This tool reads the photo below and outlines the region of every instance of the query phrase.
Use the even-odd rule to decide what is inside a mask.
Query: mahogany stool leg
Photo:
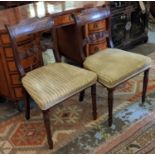
[[[113,93],[114,89],[112,87],[111,89],[107,88],[108,92],[108,113],[109,111],[108,116],[109,114],[108,118],[108,122],[109,128],[112,124],[113,120]]]
[[[142,98],[142,105],[145,101],[146,95],[148,82],[149,73],[149,69],[148,69],[144,71],[143,85]]]
[[[41,112],[43,112],[43,115],[44,123],[47,135],[47,139],[49,147],[49,149],[53,149],[53,144],[51,131],[50,124],[49,111],[49,109]]]
[[[81,103],[84,99],[85,94],[85,90],[84,90],[80,92],[79,100]]]
[[[96,108],[97,110],[96,105],[96,84],[95,84],[91,86],[91,90],[92,102],[92,107],[93,115],[93,119],[96,120],[97,118],[97,112]]]
[[[26,96],[24,96],[25,110],[25,117],[28,121],[30,118],[30,97],[26,90],[24,88],[24,95]]]
[[[81,103],[84,99],[85,95],[85,90],[84,90],[80,92],[79,100]],[[81,64],[80,67],[83,68],[84,68],[83,64]]]

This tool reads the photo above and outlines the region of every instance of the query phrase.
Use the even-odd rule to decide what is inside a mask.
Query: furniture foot
[[[109,114],[108,118],[108,122],[109,128],[112,124],[113,120],[113,93],[114,89],[112,87],[111,89],[107,88],[108,90],[108,113],[109,111],[108,116]]]
[[[43,112],[43,115],[44,123],[47,135],[47,139],[49,147],[49,149],[53,149],[53,144],[51,131],[50,124],[49,111],[50,110],[41,111]]]
[[[143,85],[142,98],[142,104],[144,104],[146,96],[147,89],[148,81],[149,73],[149,69],[148,69],[144,71]]]
[[[91,85],[91,89],[92,103],[92,107],[93,115],[93,119],[96,120],[97,118],[97,112],[96,108],[97,110],[96,105],[96,85],[95,83],[92,87]]]

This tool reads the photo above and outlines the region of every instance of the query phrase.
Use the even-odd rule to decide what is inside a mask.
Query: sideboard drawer
[[[88,31],[90,34],[93,30],[94,33],[94,31],[98,31],[102,29],[102,31],[105,31],[106,29],[106,20],[101,20],[103,21],[100,21],[93,23],[88,24]]]
[[[14,61],[7,61],[8,69],[10,72],[16,72],[17,70],[17,69],[16,65]]]
[[[18,87],[14,88],[15,97],[18,98],[24,97],[23,96],[23,88],[21,87]]]
[[[10,40],[9,35],[4,33],[5,34],[1,34],[0,37],[0,39],[2,44],[6,45],[10,44]],[[24,41],[32,39],[32,36],[30,35],[26,35],[28,36],[21,37],[17,39],[17,43],[18,42]]]
[[[1,34],[1,40],[2,44],[9,44],[10,43],[10,39],[8,34]]]
[[[19,74],[12,74],[14,75],[10,75],[11,81],[11,82],[13,85],[17,85],[21,84],[20,78]]]
[[[13,52],[12,48],[6,48],[4,49],[5,51],[5,57],[8,58],[13,58]]]
[[[69,24],[73,23],[73,20],[70,14],[66,14],[68,15],[64,15],[56,17],[54,20],[55,25],[64,25],[62,24],[66,25],[64,24]]]
[[[88,47],[89,55],[93,54],[97,52],[106,48],[107,48],[107,43],[108,42],[105,41],[101,42],[93,44],[89,44]]]

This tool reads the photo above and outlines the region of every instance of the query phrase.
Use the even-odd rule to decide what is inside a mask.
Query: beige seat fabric
[[[146,66],[151,65],[151,59],[148,57],[141,55],[117,49],[111,48],[107,48],[107,49],[100,51],[93,55],[87,57],[84,63],[84,67],[90,70],[95,72],[98,76],[98,81],[107,87],[110,88],[114,87],[117,83],[132,74],[133,74],[140,69],[141,69]]]
[[[75,94],[81,90],[90,86],[94,83],[95,83],[97,79],[97,75],[94,73],[90,71],[73,66],[63,63],[56,63],[52,64],[49,64],[40,68],[34,70],[26,74],[26,75],[22,80],[23,85],[38,105],[42,110],[45,110],[60,102],[69,97]]]

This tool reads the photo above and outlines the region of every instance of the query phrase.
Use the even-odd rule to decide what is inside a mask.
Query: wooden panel
[[[10,39],[8,34],[1,34],[1,40],[2,44],[10,44]],[[27,36],[21,37],[17,39],[17,42],[24,41],[28,39],[31,39],[31,36],[29,35]]]
[[[39,2],[35,2],[35,4],[29,4],[13,8],[2,10],[0,12],[0,29],[2,30],[6,29],[4,28],[4,24],[14,25],[14,24],[18,23],[22,20],[23,20],[35,17],[43,17],[51,15],[59,16],[61,12],[63,14],[69,13],[73,13],[73,11],[78,10],[84,8],[84,9],[90,7],[90,6],[92,7],[103,6],[105,3],[105,1],[88,1],[90,2],[85,1],[81,1],[80,3],[76,1],[71,1],[73,2],[67,1],[41,1]],[[5,0],[4,3],[6,2]],[[40,7],[37,7],[38,6]]]
[[[73,20],[70,14],[66,14],[68,15],[63,15],[56,18],[54,20],[55,25],[58,25],[69,24],[73,23]]]
[[[14,88],[15,97],[18,98],[24,97],[23,96],[23,88],[21,87],[16,87],[18,88]]]
[[[17,69],[16,65],[14,61],[9,61],[7,62],[8,68],[8,69],[10,72],[14,72],[18,70]]]
[[[12,74],[14,75],[10,75],[11,81],[13,85],[16,85],[21,84],[20,78],[19,74]]]
[[[100,21],[93,23],[88,24],[88,32],[91,33],[92,31],[95,32],[100,30],[105,31],[106,29],[106,20],[101,20],[103,21]]]
[[[8,58],[13,58],[13,52],[12,48],[5,48],[4,50],[5,54],[5,57]]]
[[[1,56],[2,52],[1,54],[2,50],[0,48],[0,94],[4,96],[10,96],[10,91],[9,93],[8,85],[4,70],[3,64],[1,60]]]
[[[17,68],[15,62],[13,61],[7,61],[8,70],[11,72],[17,72]],[[32,66],[31,65],[33,61],[33,58],[35,57],[30,57],[28,58],[23,60],[22,63],[22,64],[24,67],[26,69]],[[35,63],[34,63],[34,65],[39,65]]]
[[[93,54],[97,52],[106,48],[107,48],[107,42],[105,41],[101,42],[95,44],[92,44],[88,45],[88,47],[89,55]]]
[[[9,44],[10,42],[9,36],[6,34],[1,34],[1,40],[3,44]]]
[[[11,9],[1,10],[0,13],[0,43],[3,47],[0,51],[0,94],[5,96],[13,100],[19,100],[22,96],[23,95],[22,91],[22,87],[20,84],[19,76],[17,70],[14,60],[13,52],[10,48],[5,46],[11,46],[10,44],[10,40],[8,34],[3,34],[7,31],[6,30],[4,26],[5,24],[12,25],[18,23],[22,20],[27,19],[34,17],[39,17],[40,14],[42,16],[40,17],[47,16],[51,16],[58,19],[55,19],[56,26],[57,25],[63,25],[67,24],[74,27],[72,23],[73,23],[73,20],[70,15],[74,12],[78,12],[78,10],[85,9],[85,5],[89,3],[87,2],[80,2],[82,3],[73,2],[71,5],[68,1],[56,2],[57,3],[50,1],[52,2],[39,2],[38,1],[36,5],[27,5]],[[67,40],[64,36],[64,41],[61,36],[58,40],[62,40],[64,49],[67,45],[72,48],[67,52],[69,53],[76,50],[77,52],[79,51],[78,46],[78,44],[75,33],[73,33],[77,31],[72,32],[72,31],[71,27],[69,27],[71,34],[67,32],[66,35],[69,35],[68,36]],[[95,2],[90,2],[92,7],[101,6],[106,2],[102,1],[93,1]],[[70,39],[69,43],[73,41],[74,39],[74,44],[68,44],[68,38],[70,38]],[[35,14],[34,15],[30,14],[31,10],[34,10]],[[27,66],[29,62],[24,62],[24,66]],[[45,12],[41,11],[44,7],[49,9],[45,9]],[[42,7],[37,7],[35,6],[39,6],[42,5]],[[76,60],[78,55],[76,56],[75,54]]]

